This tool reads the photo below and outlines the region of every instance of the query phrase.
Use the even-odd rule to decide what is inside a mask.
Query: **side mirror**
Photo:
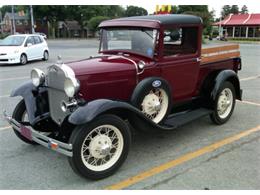
[[[31,47],[32,45],[32,43],[27,43],[26,45],[27,47]]]

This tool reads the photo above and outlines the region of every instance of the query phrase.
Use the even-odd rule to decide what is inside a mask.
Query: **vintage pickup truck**
[[[16,135],[23,141],[30,144],[39,144],[68,156],[69,163],[75,172],[87,178],[98,179],[106,177],[112,174],[120,167],[127,157],[131,141],[132,129],[137,129],[149,133],[153,131],[169,131],[200,117],[210,115],[211,120],[219,125],[228,121],[234,109],[236,99],[241,100],[242,92],[237,72],[241,69],[241,61],[238,45],[229,45],[202,49],[202,21],[200,17],[188,15],[158,15],[156,16],[143,16],[115,19],[103,22],[99,25],[101,34],[99,51],[100,55],[64,64],[61,59],[55,64],[49,67],[46,73],[36,68],[31,71],[31,80],[21,85],[11,93],[11,97],[22,96],[22,100],[18,103],[11,116],[4,112],[5,117],[12,126]]]

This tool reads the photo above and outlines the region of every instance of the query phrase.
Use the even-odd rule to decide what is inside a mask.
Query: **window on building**
[[[255,37],[260,37],[260,27],[256,27],[255,30]]]
[[[22,24],[21,20],[16,20],[16,25],[22,25]]]
[[[232,37],[233,35],[233,27],[227,27],[227,35],[228,37]]]
[[[181,28],[173,28],[165,29],[164,34],[164,46],[163,55],[166,56],[177,56],[185,54],[193,54],[197,52],[198,31],[198,27],[183,27]]]
[[[240,37],[240,27],[235,27],[235,35],[233,36],[237,37]]]
[[[248,30],[248,37],[254,37],[254,27],[249,27]]]
[[[240,30],[241,28],[241,32],[240,37],[246,37],[246,27],[241,27]]]

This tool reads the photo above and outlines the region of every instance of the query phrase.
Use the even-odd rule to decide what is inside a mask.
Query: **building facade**
[[[14,18],[15,24],[16,32],[21,33],[29,33],[30,31],[30,23],[29,16],[27,15],[21,16],[17,13],[14,14]],[[13,17],[12,13],[8,12],[6,12],[3,19],[3,32],[8,33],[12,33],[12,23]]]
[[[227,38],[244,38],[248,39],[259,38],[260,40],[260,14],[239,14],[235,15],[231,14],[223,20],[214,24],[214,25],[219,27],[220,35],[221,36],[223,36]]]

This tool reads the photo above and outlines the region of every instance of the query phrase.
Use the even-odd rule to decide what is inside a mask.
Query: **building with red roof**
[[[235,14],[231,14],[228,16],[223,20],[214,24],[215,26],[219,26],[222,37],[223,36],[235,38],[260,38],[260,14],[241,14],[233,15]]]

